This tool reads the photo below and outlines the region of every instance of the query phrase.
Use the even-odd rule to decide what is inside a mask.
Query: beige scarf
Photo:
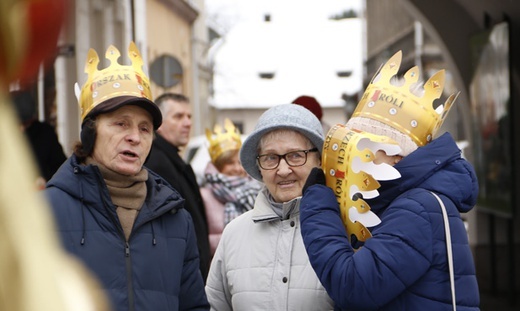
[[[148,172],[146,169],[142,169],[137,175],[131,176],[123,175],[109,169],[96,161],[89,156],[85,161],[87,165],[91,164],[98,167],[104,179],[113,203],[116,207],[116,212],[124,232],[126,240],[128,240],[136,218],[146,198],[147,190],[145,182],[148,178]]]

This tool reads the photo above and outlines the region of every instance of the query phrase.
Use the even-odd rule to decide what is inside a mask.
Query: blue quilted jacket
[[[96,166],[79,165],[74,154],[60,168],[49,182],[45,191],[50,201],[61,239],[66,250],[75,255],[87,266],[100,281],[115,310],[208,310],[209,306],[205,295],[203,280],[199,270],[199,261],[195,233],[189,213],[182,208],[184,200],[156,174],[150,171],[147,186],[147,196],[144,204],[137,217],[128,242],[125,242],[124,234],[104,180]]]
[[[429,144],[416,150],[394,166],[401,174],[402,178],[391,181],[381,182],[380,196],[366,201],[382,221],[377,227],[370,228],[373,236],[355,253],[350,246],[339,213],[337,201],[331,189],[322,185],[311,186],[305,191],[300,207],[303,239],[312,265],[325,288],[336,304],[345,310],[452,310],[444,226],[440,205],[430,191],[439,195],[446,207],[449,216],[454,262],[457,311],[479,310],[479,295],[473,259],[464,225],[459,213],[468,212],[476,203],[478,188],[475,172],[469,163],[461,158],[461,154],[451,136],[447,133]]]

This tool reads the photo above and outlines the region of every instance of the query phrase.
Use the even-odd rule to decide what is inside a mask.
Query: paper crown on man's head
[[[362,117],[379,122],[409,137],[418,147],[423,146],[430,142],[443,123],[458,94],[451,94],[445,102],[434,109],[434,101],[441,97],[445,83],[445,71],[441,70],[434,74],[424,85],[424,95],[418,96],[411,91],[418,82],[420,72],[417,66],[410,69],[404,74],[404,82],[401,86],[392,84],[391,79],[398,73],[402,58],[402,52],[398,51],[381,67],[367,87],[351,118],[347,124],[347,127],[369,132],[379,135],[385,135],[385,133],[372,130],[368,127],[362,128],[356,125]],[[372,124],[370,128],[376,128]],[[398,141],[395,137],[390,137]]]
[[[242,143],[240,135],[240,131],[235,126],[232,121],[226,118],[224,123],[224,127],[223,129],[219,123],[214,126],[214,130],[213,134],[209,129],[206,129],[206,136],[209,143],[208,149],[210,156],[211,160],[213,163],[223,154],[228,151],[233,150],[240,150]]]
[[[86,116],[94,110],[101,104],[110,99],[118,97],[124,98],[134,101],[138,100],[138,105],[148,110],[152,115],[155,125],[160,124],[160,112],[154,103],[151,92],[149,79],[143,71],[143,61],[141,55],[134,42],[131,42],[128,49],[128,55],[132,65],[122,65],[118,63],[118,59],[121,55],[118,49],[112,45],[108,47],[105,56],[111,63],[106,69],[98,70],[98,65],[100,61],[97,53],[93,48],[88,51],[85,67],[85,72],[89,75],[81,90],[76,82],[76,92],[81,110],[81,119],[84,120]]]

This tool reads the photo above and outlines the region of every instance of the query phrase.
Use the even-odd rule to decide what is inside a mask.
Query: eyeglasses
[[[307,161],[307,156],[309,152],[316,152],[319,150],[316,148],[311,148],[313,149],[293,151],[282,155],[274,154],[263,154],[256,157],[258,163],[261,168],[266,170],[270,170],[275,169],[278,167],[282,157],[289,166],[294,167],[303,166]]]

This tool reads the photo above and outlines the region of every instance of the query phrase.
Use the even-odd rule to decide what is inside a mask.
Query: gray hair
[[[165,116],[169,110],[170,109],[170,105],[165,105],[164,103],[169,100],[176,101],[174,102],[189,104],[190,102],[189,98],[186,96],[182,94],[176,93],[164,93],[155,99],[155,103],[159,108],[160,109],[163,116]]]

